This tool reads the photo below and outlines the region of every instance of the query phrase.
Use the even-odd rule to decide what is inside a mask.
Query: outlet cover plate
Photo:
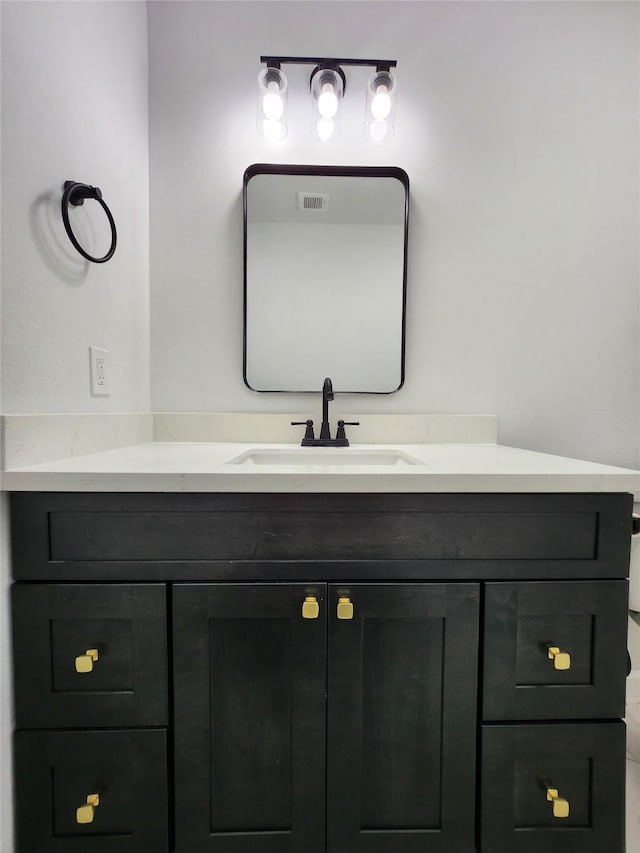
[[[94,396],[106,396],[110,395],[109,377],[109,359],[108,361],[109,350],[91,346],[89,347],[90,361],[90,378],[91,394]]]

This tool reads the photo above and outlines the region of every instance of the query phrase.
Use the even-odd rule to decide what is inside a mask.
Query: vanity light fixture
[[[390,69],[397,66],[396,60],[357,59],[304,57],[261,56],[260,61],[266,66],[259,74],[258,110],[257,121],[258,130],[265,138],[276,141],[284,138],[287,133],[286,108],[288,83],[281,66],[285,64],[309,64],[315,66],[310,76],[310,86],[312,110],[311,130],[314,137],[323,143],[337,138],[341,132],[340,116],[342,100],[346,89],[346,76],[342,66],[374,67],[375,71],[367,84],[364,130],[365,140],[376,143],[387,141],[394,134],[396,81]]]

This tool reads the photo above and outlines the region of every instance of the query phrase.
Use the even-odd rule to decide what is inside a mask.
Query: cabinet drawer
[[[140,853],[145,850],[160,853],[168,850],[166,733],[162,730],[121,730],[117,731],[41,731],[17,732],[15,737],[16,821],[17,853]],[[99,795],[99,803],[93,812],[87,808],[87,798],[95,794]],[[78,819],[92,821],[79,824]],[[76,811],[84,806],[84,813]]]
[[[624,853],[625,770],[625,725],[621,720],[609,723],[502,725],[482,726],[481,851],[489,853]]]
[[[26,580],[149,580],[312,581],[319,577],[340,582],[344,577],[344,561],[349,561],[350,581],[388,579],[391,562],[394,580],[473,580],[626,577],[629,559],[632,496],[623,494],[577,495],[515,494],[78,494],[16,493],[11,496],[13,577]]]
[[[628,590],[627,581],[589,581],[558,583],[533,582],[509,583],[490,583],[486,585],[484,634],[483,716],[485,720],[522,720],[615,718],[624,716]]]
[[[119,727],[149,725],[163,726],[167,723],[167,681],[166,594],[164,585],[119,584],[115,585],[86,584],[82,585],[13,585],[13,616],[16,724],[18,728]]]

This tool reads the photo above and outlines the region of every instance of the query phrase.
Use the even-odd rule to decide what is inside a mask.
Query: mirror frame
[[[398,387],[389,391],[349,391],[343,393],[385,395],[394,393],[401,389],[405,380],[407,266],[408,252],[409,206],[409,176],[401,167],[383,166],[334,166],[267,164],[251,164],[245,171],[243,178],[243,379],[247,388],[258,393],[312,393],[315,389],[304,391],[280,389],[271,391],[252,388],[247,379],[247,190],[250,179],[260,174],[283,175],[339,176],[354,177],[390,177],[400,181],[405,191],[402,300],[401,352],[400,381]]]

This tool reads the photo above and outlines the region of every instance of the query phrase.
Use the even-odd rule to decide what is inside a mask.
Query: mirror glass
[[[244,175],[244,380],[255,391],[320,392],[325,377],[331,377],[335,392],[389,393],[400,388],[404,379],[404,358],[408,205],[409,183],[405,171],[394,167],[328,167],[253,165]]]

